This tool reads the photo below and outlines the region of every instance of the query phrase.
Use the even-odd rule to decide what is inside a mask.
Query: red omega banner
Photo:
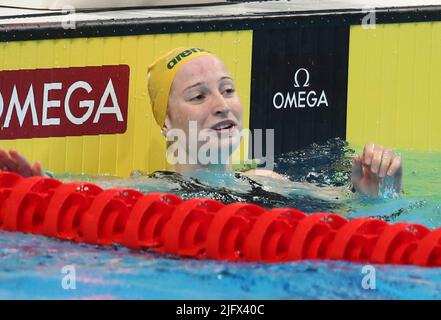
[[[8,139],[75,136],[124,133],[127,128],[129,77],[130,70],[128,65],[118,65],[114,66],[84,67],[7,71],[0,71],[0,139]]]

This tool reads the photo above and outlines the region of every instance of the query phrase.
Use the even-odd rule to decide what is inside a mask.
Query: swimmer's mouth
[[[234,129],[237,125],[234,121],[230,120],[226,120],[218,123],[210,128],[211,129],[217,132],[220,132],[224,130],[230,130]]]

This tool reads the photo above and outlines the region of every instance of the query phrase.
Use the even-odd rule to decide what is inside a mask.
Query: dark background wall
[[[346,113],[349,37],[349,26],[313,26],[271,30],[258,30],[254,31],[250,129],[275,128],[275,144],[274,148],[276,154],[299,149],[314,142],[319,143],[335,137],[345,139],[346,131]],[[323,102],[318,106],[310,107],[305,102],[299,103],[299,94],[303,90],[305,98],[310,91],[315,91],[317,100],[323,90],[325,94],[327,106]],[[309,72],[309,86],[305,86],[306,72],[301,70],[298,74],[298,87],[295,87],[295,74],[301,67]],[[291,105],[283,103],[282,95],[286,98],[288,94],[291,98],[296,95],[297,102]],[[273,102],[274,96],[277,92],[281,92],[276,99],[276,106],[284,105],[280,109],[276,109]]]

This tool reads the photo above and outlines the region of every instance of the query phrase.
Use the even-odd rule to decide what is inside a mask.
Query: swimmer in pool
[[[217,148],[219,155],[230,155],[240,145],[242,124],[242,106],[232,78],[223,62],[213,54],[201,49],[193,48],[176,48],[156,60],[148,69],[148,90],[155,119],[162,134],[168,139],[177,132],[183,132],[184,140],[179,145],[187,155],[186,159],[194,160],[173,164],[173,170],[184,175],[190,175],[199,170],[214,172],[228,172],[231,168],[222,156],[217,156],[216,161],[206,164],[200,162],[197,156],[201,147]],[[391,149],[372,143],[366,143],[362,155],[356,155],[353,160],[352,179],[353,190],[364,195],[377,196],[382,181],[388,176],[394,178],[394,188],[396,193],[401,192],[402,170],[401,158],[395,155]],[[15,150],[7,151],[0,149],[0,170],[15,172],[25,177],[45,175],[39,162],[31,164]],[[309,190],[311,194],[318,196],[325,194],[324,198],[336,198],[336,188],[317,187],[313,185],[306,186],[302,183],[291,182],[285,177],[269,170],[255,169],[245,172],[246,176],[256,179],[263,176],[276,181],[285,180],[284,183],[292,183],[294,189]],[[190,139],[192,128],[199,134],[204,133],[205,140],[196,142],[196,146],[192,151]],[[172,145],[169,141],[168,151]]]

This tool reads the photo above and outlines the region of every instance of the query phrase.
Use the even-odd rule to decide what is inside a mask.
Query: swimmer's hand
[[[402,172],[403,172],[401,160],[400,156],[394,156],[392,149],[387,148],[371,143],[367,143],[364,148],[363,155],[356,155],[353,160],[352,183],[356,191],[362,194],[370,196],[378,196],[380,185],[387,176],[394,178],[394,188],[396,193],[400,193],[402,181]]]
[[[0,149],[0,172],[8,171],[10,172],[14,172],[24,177],[39,176],[44,176],[43,171],[39,162],[35,162],[32,166],[23,155],[14,150],[10,150],[9,153],[2,149]]]

